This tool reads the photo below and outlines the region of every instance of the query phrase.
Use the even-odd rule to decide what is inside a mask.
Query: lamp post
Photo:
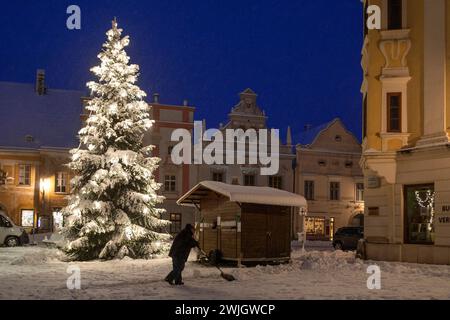
[[[40,181],[40,189],[42,197],[42,209],[41,214],[43,215],[45,214],[46,204],[45,205],[46,199],[46,193],[48,193],[50,188],[50,180],[47,178],[42,178]],[[37,218],[38,225],[38,229],[40,228],[39,224],[40,216],[39,214]]]
[[[307,209],[305,208],[301,208],[300,211],[300,216],[302,216],[302,225],[303,223],[302,232],[303,239],[302,244],[302,253],[304,253],[306,252],[305,247],[307,237],[306,228],[306,223]]]

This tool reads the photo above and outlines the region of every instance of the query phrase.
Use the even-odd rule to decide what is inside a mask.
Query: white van
[[[0,211],[0,246],[3,245],[10,247],[13,247],[28,244],[29,242],[29,237],[23,228],[16,226],[7,216],[4,212]]]

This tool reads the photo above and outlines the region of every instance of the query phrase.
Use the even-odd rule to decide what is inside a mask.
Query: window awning
[[[232,185],[219,182],[209,181],[204,181],[197,185],[177,201],[177,205],[188,206],[200,205],[201,199],[207,197],[210,191],[214,192],[228,198],[230,202],[259,204],[280,206],[307,208],[307,201],[303,196],[295,194],[282,190],[266,187],[258,187],[248,186]]]

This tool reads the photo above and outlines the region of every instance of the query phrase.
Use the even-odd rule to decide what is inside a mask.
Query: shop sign
[[[381,184],[380,178],[376,176],[369,176],[367,180],[369,189],[373,189],[380,188]]]

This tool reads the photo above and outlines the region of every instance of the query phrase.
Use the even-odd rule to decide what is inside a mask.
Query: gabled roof
[[[266,187],[257,187],[233,185],[212,181],[205,181],[200,183],[192,189],[185,195],[177,201],[178,205],[190,206],[194,204],[199,204],[201,199],[208,195],[208,191],[212,191],[228,198],[230,202],[259,204],[279,206],[300,207],[307,207],[307,202],[303,196],[295,194],[282,190]]]
[[[0,82],[0,148],[12,148],[39,149],[47,147],[54,148],[72,148],[78,145],[77,133],[81,128],[81,121],[80,116],[83,110],[81,98],[85,95],[80,91],[58,90],[48,89],[46,94],[39,96],[35,91],[34,84],[28,84]],[[27,142],[26,136],[33,136],[33,142]]]
[[[339,122],[342,126],[348,133],[354,137],[355,141],[359,142],[358,140],[352,132],[348,131],[344,124],[343,123],[339,118],[336,118],[331,121],[310,129],[299,134],[295,136],[294,141],[294,142],[303,146],[309,146],[313,144],[322,133],[336,123]]]
[[[258,95],[250,88],[248,88],[245,90],[240,94],[254,95]]]

